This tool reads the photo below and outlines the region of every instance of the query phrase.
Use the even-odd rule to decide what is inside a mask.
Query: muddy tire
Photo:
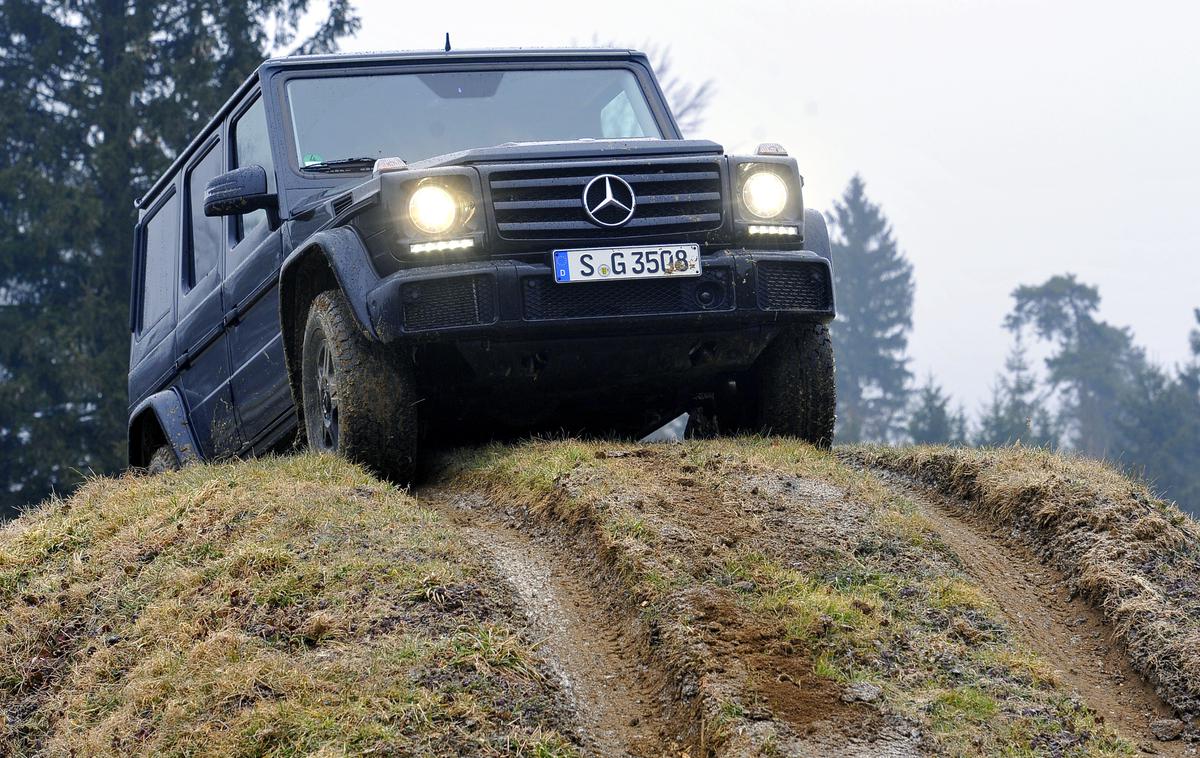
[[[787,328],[775,338],[758,359],[750,374],[740,383],[738,416],[743,430],[773,435],[797,437],[815,446],[827,449],[832,445],[836,412],[836,397],[833,349],[828,327],[820,324],[801,324]]]
[[[162,445],[155,449],[146,467],[146,472],[151,475],[155,475],[177,470],[180,468],[180,463],[176,454],[170,445]]]
[[[409,485],[415,472],[418,438],[416,383],[412,363],[380,344],[367,339],[359,329],[342,293],[336,289],[317,295],[310,307],[304,335],[301,358],[301,383],[305,433],[310,449],[342,455],[401,485]]]

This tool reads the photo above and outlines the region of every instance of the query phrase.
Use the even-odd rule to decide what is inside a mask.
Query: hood
[[[637,139],[603,140],[587,139],[545,142],[514,142],[488,147],[468,149],[433,157],[409,164],[409,168],[414,170],[447,166],[494,162],[576,159],[602,159],[635,156],[664,156],[719,155],[723,153],[723,146],[708,140],[666,140],[647,138]]]

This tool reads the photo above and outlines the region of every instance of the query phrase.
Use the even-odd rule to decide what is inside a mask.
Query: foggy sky
[[[972,414],[979,410],[1012,343],[1000,326],[1014,287],[1068,271],[1101,288],[1103,318],[1130,327],[1153,359],[1170,365],[1185,359],[1192,309],[1200,306],[1200,227],[1196,222],[1200,167],[1200,3],[998,2],[820,0],[815,2],[657,3],[614,0],[551,3],[487,2],[420,3],[356,0],[364,28],[345,50],[439,49],[448,30],[455,48],[557,46],[599,37],[640,48],[646,40],[670,45],[678,72],[715,82],[718,92],[700,134],[734,151],[751,151],[759,141],[782,142],[800,162],[808,205],[826,210],[856,171],[891,220],[896,237],[915,267],[917,290],[910,354],[918,380],[931,370]]]

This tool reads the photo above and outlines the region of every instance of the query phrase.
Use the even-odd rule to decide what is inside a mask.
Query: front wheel
[[[415,472],[417,449],[416,383],[411,362],[368,339],[359,330],[342,292],[331,289],[317,296],[310,307],[302,348],[302,401],[306,436],[310,449],[338,454],[402,485],[410,483]]]
[[[828,327],[822,324],[803,324],[786,328],[767,348],[755,365],[755,378],[757,382],[759,428],[777,434],[797,437],[817,447],[828,448],[832,445],[836,415],[836,392],[833,348]]]
[[[797,437],[817,447],[827,449],[832,445],[836,415],[836,395],[833,348],[828,327],[821,324],[800,324],[785,328],[760,355],[752,369],[736,381],[736,385],[724,388],[717,398],[718,411],[723,418],[722,429],[727,430]]]
[[[147,474],[156,475],[180,469],[180,462],[176,454],[170,445],[164,444],[155,449],[146,467]]]

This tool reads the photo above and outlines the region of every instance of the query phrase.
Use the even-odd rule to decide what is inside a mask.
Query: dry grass
[[[68,500],[52,500],[0,530],[0,736],[6,754],[270,756],[364,754],[568,755],[574,750],[563,734],[557,695],[510,619],[500,586],[443,525],[408,496],[331,457],[304,457],[192,468],[169,475],[94,480]]]
[[[1182,715],[1200,715],[1200,524],[1145,488],[1099,462],[1021,447],[986,450],[947,448],[901,448],[852,448],[843,454],[852,461],[903,473],[967,502],[978,514],[997,523],[1013,526],[1038,552],[1070,578],[1075,588],[1105,613],[1124,642],[1133,665],[1155,683],[1161,696]]]

